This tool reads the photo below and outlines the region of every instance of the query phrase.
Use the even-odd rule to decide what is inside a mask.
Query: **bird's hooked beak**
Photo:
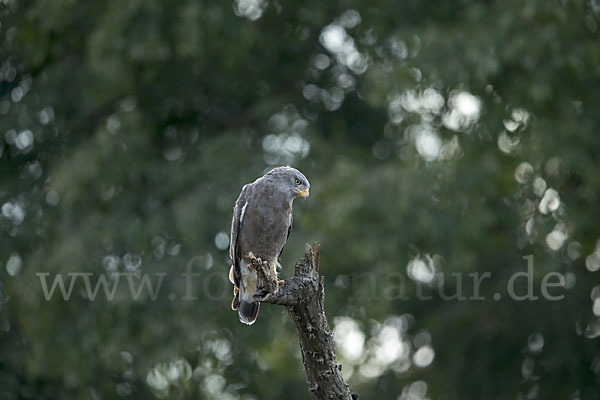
[[[309,189],[303,189],[305,190],[297,189],[296,190],[299,194],[301,197],[305,198],[305,199],[309,197]]]

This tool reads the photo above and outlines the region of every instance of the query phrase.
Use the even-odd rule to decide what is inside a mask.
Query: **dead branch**
[[[307,243],[305,255],[295,266],[295,272],[276,293],[269,293],[255,298],[261,302],[281,305],[285,306],[288,313],[297,331],[309,390],[316,399],[323,400],[335,399],[344,400],[357,399],[357,396],[351,393],[341,374],[342,365],[337,364],[333,338],[324,311],[324,292],[323,277],[319,277],[319,243],[314,243],[314,250]]]

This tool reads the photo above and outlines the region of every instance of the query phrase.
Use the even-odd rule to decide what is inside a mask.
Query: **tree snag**
[[[329,328],[324,311],[324,292],[323,277],[319,277],[319,256],[320,244],[315,242],[314,249],[307,243],[304,258],[297,262],[294,275],[290,278],[274,293],[258,294],[255,298],[261,302],[285,306],[298,334],[301,352],[309,390],[318,400],[327,400],[331,399],[344,400],[358,399],[358,397],[351,393],[341,374],[342,365],[337,364],[332,331]]]

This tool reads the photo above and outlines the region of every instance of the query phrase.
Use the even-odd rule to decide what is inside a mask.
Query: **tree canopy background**
[[[242,187],[275,165],[292,164],[311,180],[311,199],[295,202],[295,226],[282,258],[282,277],[289,276],[307,241],[321,241],[321,272],[326,276],[326,313],[337,337],[338,357],[351,388],[365,399],[594,399],[600,396],[600,271],[600,35],[599,0],[406,1],[279,1],[259,0],[162,2],[157,0],[101,1],[1,0],[0,5],[0,399],[166,398],[181,399],[308,399],[296,335],[281,307],[263,305],[257,324],[247,328],[230,309],[228,238],[233,203]],[[146,290],[134,301],[123,277],[111,301],[101,292],[90,301],[80,276],[67,302],[57,292],[46,302],[38,273],[46,273],[49,286],[57,274],[88,272],[93,286],[102,273],[114,284],[115,273],[131,273],[137,286],[146,275],[156,287],[159,272],[166,274],[155,301]],[[507,283],[513,274],[526,271],[526,256],[532,255],[534,300],[515,301],[507,296]],[[540,284],[550,271],[564,276],[564,286],[549,291],[565,298],[554,302],[541,297]],[[474,297],[471,273],[491,273],[480,285],[482,300],[447,299],[461,283],[465,297]],[[189,264],[196,274],[189,288],[181,275]],[[518,278],[517,293],[527,292],[526,279]]]

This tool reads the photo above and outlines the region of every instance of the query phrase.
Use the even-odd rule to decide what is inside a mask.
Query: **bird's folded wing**
[[[233,213],[230,242],[230,257],[232,261],[235,284],[238,288],[241,277],[240,276],[240,268],[239,264],[240,256],[238,246],[238,238],[243,220],[243,215],[248,204],[248,199],[249,185],[245,185],[242,190],[235,204]]]

